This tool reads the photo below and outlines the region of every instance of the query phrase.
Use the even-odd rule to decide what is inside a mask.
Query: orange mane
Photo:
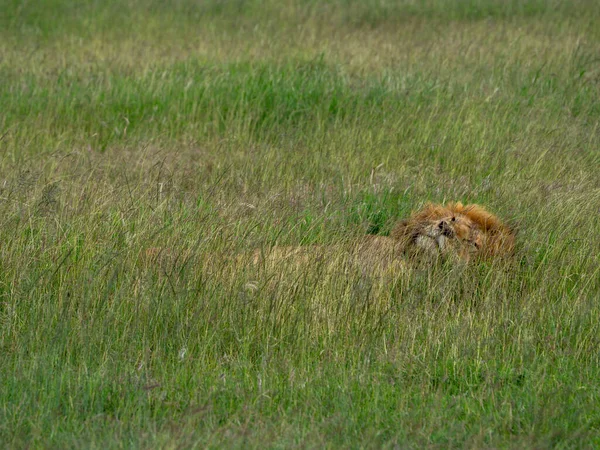
[[[496,216],[489,212],[484,207],[474,204],[464,205],[460,202],[450,202],[445,205],[429,203],[420,210],[415,212],[407,219],[402,221],[393,229],[391,236],[401,242],[405,247],[409,246],[412,238],[419,230],[423,223],[442,218],[459,214],[467,218],[480,230],[484,237],[484,241],[479,253],[489,257],[494,256],[509,255],[514,251],[515,239],[514,232]]]

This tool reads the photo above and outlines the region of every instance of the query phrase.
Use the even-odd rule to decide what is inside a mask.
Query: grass
[[[38,4],[9,0],[0,7],[0,345],[0,443],[11,448],[339,447],[398,448],[575,448],[600,446],[600,259],[600,133],[600,39],[597,2],[468,0],[390,1],[186,1],[70,2],[54,0]],[[276,244],[343,243],[366,233],[387,234],[394,222],[428,201],[481,202],[518,229],[518,252],[510,265],[481,263],[465,267],[435,266],[383,281],[352,270],[286,267],[259,269],[232,264],[231,256]],[[177,258],[159,266],[145,265],[141,255],[150,246],[177,249]]]

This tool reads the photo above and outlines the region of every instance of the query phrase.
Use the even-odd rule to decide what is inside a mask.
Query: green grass
[[[449,1],[147,1],[27,2],[8,0],[0,4],[0,381],[0,443],[7,448],[351,447],[386,448],[576,448],[600,446],[600,95],[600,9],[595,1]],[[518,252],[510,264],[480,262],[467,267],[433,266],[383,280],[354,270],[284,267],[260,269],[235,264],[235,255],[277,244],[342,244],[366,233],[387,234],[394,222],[430,200],[483,203],[518,229]],[[176,257],[161,266],[147,266],[140,257],[150,246],[175,249]]]

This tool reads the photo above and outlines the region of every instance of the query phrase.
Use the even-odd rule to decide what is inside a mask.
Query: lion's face
[[[470,205],[464,206],[460,203],[452,203],[445,206],[439,205],[428,205],[397,226],[391,236],[401,241],[405,250],[421,252],[432,255],[442,255],[457,256],[468,261],[473,256],[483,254],[489,256],[511,252],[514,244],[514,238],[512,232],[500,222],[498,218],[476,205]]]
[[[477,253],[481,247],[482,243],[482,233],[478,226],[471,220],[467,217],[460,214],[448,214],[441,217],[437,217],[419,224],[415,227],[413,235],[413,245],[432,254],[457,254],[468,259],[469,255]]]

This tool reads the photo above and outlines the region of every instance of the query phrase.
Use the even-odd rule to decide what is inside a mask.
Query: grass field
[[[523,0],[329,0],[218,0],[44,1],[0,0],[0,442],[3,448],[188,448],[203,447],[334,448],[600,448],[600,5],[597,1]],[[366,233],[387,234],[394,221],[431,200],[482,203],[518,229],[518,250],[513,262],[464,266],[438,265],[383,279],[353,270],[323,270],[320,266],[258,268],[232,263],[236,255],[273,245],[334,244],[335,249]],[[172,248],[176,255],[162,264],[146,264],[140,256],[150,247]]]

